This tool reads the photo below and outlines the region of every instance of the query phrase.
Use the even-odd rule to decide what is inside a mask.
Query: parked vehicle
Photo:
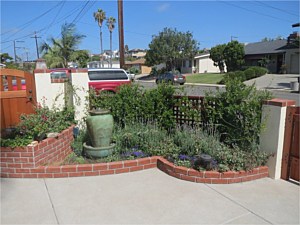
[[[178,72],[179,73],[171,72],[165,72],[167,73],[160,74],[156,79],[156,83],[158,84],[164,82],[174,84],[178,84],[183,85],[186,81],[186,80],[185,76],[184,76]]]
[[[130,84],[131,80],[125,70],[121,69],[89,69],[88,71],[89,83],[88,81],[89,88],[93,88],[98,91],[105,91],[116,92],[118,87],[121,85],[126,84]]]

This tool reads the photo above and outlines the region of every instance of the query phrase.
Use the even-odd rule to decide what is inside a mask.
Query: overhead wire
[[[292,21],[284,19],[277,17],[276,17],[263,13],[250,9],[242,7],[243,6],[236,5],[230,2],[226,1],[218,0],[218,2],[220,2],[224,4],[230,5],[234,7],[242,9],[256,14],[264,16],[278,20],[283,21],[285,21],[289,23],[293,23]]]
[[[266,2],[257,1],[253,1],[255,2],[266,7],[274,9],[287,14],[295,16],[299,18],[299,14],[295,14],[286,10],[279,8],[273,6],[265,3]]]

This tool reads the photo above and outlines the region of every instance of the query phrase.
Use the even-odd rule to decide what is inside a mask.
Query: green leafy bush
[[[122,125],[129,124],[134,122],[143,120],[145,121],[152,120],[156,120],[160,126],[164,127],[168,130],[174,128],[176,122],[173,113],[174,100],[173,96],[175,92],[175,88],[171,85],[165,84],[158,85],[157,88],[144,90],[137,84],[130,85],[121,85],[118,91],[115,95],[109,95],[101,93],[98,96],[95,91],[91,91],[89,96],[91,108],[105,108],[110,110],[115,122]]]
[[[221,140],[230,145],[236,145],[245,150],[250,150],[256,149],[259,143],[259,139],[263,124],[261,121],[262,107],[262,101],[271,98],[271,94],[266,91],[257,91],[254,85],[250,86],[246,86],[240,79],[235,78],[226,80],[226,92],[218,91],[215,93],[207,93],[205,98],[206,106],[207,119],[209,119],[212,124],[218,124],[218,130],[221,135]],[[213,106],[209,103],[214,102]]]
[[[254,70],[251,66],[250,68],[246,69],[244,72],[246,79],[247,80],[248,80],[252,79],[256,77],[255,70],[255,68]]]

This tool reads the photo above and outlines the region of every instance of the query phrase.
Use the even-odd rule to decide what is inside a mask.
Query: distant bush
[[[261,76],[266,74],[268,71],[267,69],[263,67],[254,66],[252,67],[248,67],[243,71],[238,71],[226,73],[223,78],[218,84],[225,84],[228,79],[232,79],[237,78],[243,82],[247,80],[253,79]],[[246,68],[245,66],[244,68]]]

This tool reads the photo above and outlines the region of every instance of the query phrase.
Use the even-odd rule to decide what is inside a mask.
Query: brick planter
[[[29,145],[25,147],[10,148],[8,147],[1,147],[1,161],[1,177],[29,177],[26,175],[30,174],[32,169],[37,168],[47,163],[58,162],[64,160],[72,151],[70,144],[73,140],[73,125],[71,127],[63,131],[55,138],[48,138],[38,143]]]
[[[12,178],[53,178],[70,177],[93,176],[106,175],[124,173],[137,171],[152,168],[158,168],[169,175],[183,180],[201,183],[224,184],[243,182],[262,178],[268,176],[268,167],[262,167],[256,168],[251,171],[229,172],[222,173],[211,171],[200,172],[196,170],[188,168],[176,166],[162,157],[157,156],[132,160],[106,163],[88,164],[74,165],[52,166],[42,166],[40,162],[44,161],[49,158],[49,161],[63,160],[71,151],[70,148],[64,147],[65,151],[60,150],[60,156],[53,153],[51,158],[45,156],[50,153],[45,150],[43,156],[43,160],[35,160],[42,157],[32,157],[32,155],[41,149],[47,148],[42,142],[37,146],[14,149],[18,152],[4,151],[7,157],[1,158],[1,177]],[[52,145],[54,151],[54,145],[57,152],[60,147],[56,143],[56,142],[60,143],[64,136],[66,144],[73,139],[72,132],[72,128],[71,128],[64,131]],[[28,155],[28,158],[21,154],[20,150],[23,150],[23,154]],[[31,152],[28,152],[23,149],[31,150]],[[45,142],[50,142],[47,138]],[[32,163],[28,163],[28,161],[33,161]]]

